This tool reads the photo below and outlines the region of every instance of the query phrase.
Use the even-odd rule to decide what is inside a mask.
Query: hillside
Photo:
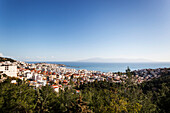
[[[11,78],[9,78],[4,82],[0,84],[0,90],[1,88],[0,97],[0,112],[40,112],[56,112],[60,113],[73,112],[80,113],[84,112],[88,113],[92,112],[99,113],[107,112],[120,113],[125,113],[129,112],[138,113],[169,113],[170,109],[169,107],[170,103],[170,76],[165,76],[155,79],[154,80],[137,85],[132,85],[131,83],[123,84],[118,84],[106,82],[107,81],[101,82],[95,82],[87,84],[82,84],[71,89],[66,89],[58,94],[56,94],[50,86],[45,86],[40,89],[35,89],[28,87],[28,83],[23,83],[21,80],[17,79],[19,85],[10,84]],[[76,90],[80,91],[80,93],[76,93]],[[22,94],[18,94],[19,91]]]
[[[17,61],[10,58],[0,57],[0,62],[8,61],[12,62],[16,62]]]

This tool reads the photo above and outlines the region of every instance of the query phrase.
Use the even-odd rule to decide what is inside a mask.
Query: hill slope
[[[16,62],[17,61],[10,58],[0,57],[0,62],[8,61],[12,62]]]

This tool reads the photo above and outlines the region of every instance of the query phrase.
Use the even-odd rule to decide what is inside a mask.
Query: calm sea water
[[[170,63],[95,63],[79,62],[45,62],[47,63],[60,64],[64,64],[69,67],[66,68],[73,68],[78,70],[81,69],[93,70],[97,71],[106,72],[116,72],[120,71],[121,72],[126,72],[124,71],[128,68],[126,67],[129,66],[131,70],[136,70],[141,69],[152,68],[150,69],[162,68],[166,67],[166,68],[170,67]],[[27,62],[30,63],[38,63],[36,62]]]

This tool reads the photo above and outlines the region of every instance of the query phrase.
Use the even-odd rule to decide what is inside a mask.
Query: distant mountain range
[[[132,63],[135,62],[133,63],[137,62],[135,63],[140,62],[158,62],[156,61],[155,61],[147,59],[136,59],[122,58],[103,58],[95,57],[97,58],[92,58],[81,60],[75,61],[78,62],[94,62],[98,63],[96,62],[101,63]],[[7,61],[15,62],[17,61],[11,58],[0,57],[0,62]]]
[[[154,61],[146,59],[136,59],[122,58],[88,58],[90,59],[80,60],[77,62],[99,62],[103,63],[101,62],[106,63],[115,63],[113,62],[122,63],[120,62],[124,63],[128,62],[126,63],[131,62],[154,62]]]

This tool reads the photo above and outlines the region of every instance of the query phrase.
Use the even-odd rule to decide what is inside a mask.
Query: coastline
[[[102,63],[86,62],[46,62],[44,63],[55,64],[60,64],[64,65],[64,67],[71,69],[82,70],[80,69],[85,69],[89,71],[93,71],[110,72],[125,72],[125,71],[127,68],[129,66],[131,70],[148,69],[165,68],[169,68],[170,66],[170,62],[153,62],[149,63],[151,62],[141,63]],[[29,63],[40,63],[38,62],[26,62]]]

